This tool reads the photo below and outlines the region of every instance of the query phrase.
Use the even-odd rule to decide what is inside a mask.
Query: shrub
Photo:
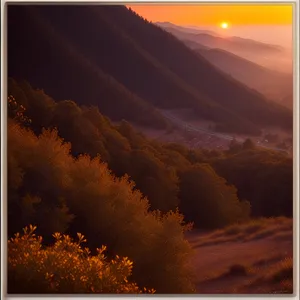
[[[168,213],[164,215],[158,211],[150,212],[148,200],[143,198],[140,192],[134,188],[134,183],[126,176],[117,179],[98,158],[92,160],[87,156],[80,156],[71,166],[69,175],[70,180],[66,189],[66,197],[68,205],[76,217],[71,227],[72,232],[77,231],[83,226],[88,238],[92,241],[91,247],[94,247],[96,242],[102,241],[115,253],[126,256],[133,260],[136,266],[133,275],[138,284],[155,288],[160,293],[171,293],[189,292],[193,290],[190,281],[190,272],[187,262],[190,251],[190,246],[184,238],[183,216],[176,212]]]
[[[9,81],[9,91],[22,103],[26,103],[28,116],[33,119],[31,127],[36,134],[40,134],[44,128],[57,129],[58,135],[64,138],[68,142],[72,143],[72,154],[76,157],[81,154],[87,154],[92,157],[101,156],[101,161],[108,163],[109,168],[116,175],[120,177],[128,173],[135,182],[137,187],[147,198],[151,204],[151,209],[158,209],[166,212],[171,209],[175,209],[178,205],[178,180],[174,170],[166,166],[172,160],[176,162],[178,157],[171,159],[165,159],[161,153],[162,149],[158,151],[152,147],[149,141],[140,134],[137,133],[129,123],[124,121],[118,126],[114,126],[107,117],[103,116],[97,107],[80,107],[73,101],[67,100],[56,102],[48,96],[43,91],[34,89],[26,82],[17,83],[11,79]],[[11,114],[12,119],[15,116]]]
[[[81,231],[85,232],[89,241],[88,245],[92,251],[101,243],[107,245],[109,249],[109,255],[113,256],[117,254],[128,257],[134,264],[133,277],[140,287],[154,288],[158,293],[189,293],[194,291],[189,261],[191,250],[189,243],[185,240],[184,235],[186,228],[183,223],[183,216],[176,212],[162,213],[158,211],[149,212],[149,203],[134,186],[127,176],[120,178],[115,177],[99,157],[92,159],[87,155],[81,155],[75,160],[70,154],[70,145],[64,143],[58,136],[56,131],[46,130],[38,137],[31,132],[14,123],[10,123],[8,130],[8,153],[9,189],[8,194],[9,228],[10,233],[18,231],[25,222],[35,224],[39,227],[38,233],[43,235],[48,244],[51,232],[63,232],[71,234]]]
[[[251,215],[254,217],[267,217],[282,216],[293,217],[293,159],[281,153],[270,150],[257,148],[253,149],[245,149],[235,154],[228,154],[226,158],[216,159],[210,162],[219,175],[225,178],[231,184],[237,187],[238,191],[238,195],[240,199],[247,199],[251,205]]]
[[[65,232],[74,216],[69,211],[62,193],[63,188],[67,180],[68,168],[73,159],[69,154],[70,150],[70,144],[63,144],[61,140],[57,137],[57,131],[44,130],[42,134],[38,137],[33,134],[30,130],[25,129],[14,123],[9,122],[8,129],[8,230],[10,235],[17,231],[29,223],[39,224],[40,233],[50,236],[53,231]]]
[[[189,221],[194,221],[195,226],[203,228],[216,228],[225,226],[238,221],[245,220],[249,217],[250,209],[249,203],[245,201],[241,202],[237,196],[237,191],[234,186],[227,185],[225,179],[217,175],[211,166],[207,164],[198,164],[182,174],[180,180],[180,208]]]
[[[68,235],[62,235],[58,233],[53,234],[55,241],[53,245],[46,247],[42,247],[42,237],[34,234],[36,227],[30,226],[24,228],[24,235],[18,233],[8,241],[8,289],[9,293],[139,293],[143,292],[150,293],[155,293],[153,289],[149,290],[145,289],[143,291],[134,283],[128,281],[128,277],[130,277],[132,272],[132,262],[126,257],[121,258],[117,255],[114,259],[109,260],[104,256],[105,246],[99,249],[97,255],[91,257],[89,248],[82,248],[81,243],[85,242],[84,236],[78,233],[78,242],[73,241]]]
[[[28,125],[32,122],[30,118],[28,118],[25,114],[26,109],[23,105],[18,103],[12,95],[11,94],[8,98],[8,116],[11,118],[24,125]]]

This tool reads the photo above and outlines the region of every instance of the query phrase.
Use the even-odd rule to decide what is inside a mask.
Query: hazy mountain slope
[[[211,63],[216,67],[220,69],[246,85],[257,90],[273,100],[275,100],[280,103],[285,104],[285,101],[280,101],[292,92],[293,87],[292,86],[293,79],[292,78],[292,74],[286,74],[269,69],[244,58],[222,49],[215,48],[211,48],[202,44],[194,39],[196,33],[191,33],[184,27],[177,26],[172,24],[158,23],[161,26],[165,28],[185,43],[190,48],[195,50],[208,60]],[[291,107],[288,103],[286,106]]]
[[[293,87],[293,81],[292,74],[286,74],[270,70],[252,62],[224,50],[218,49],[200,49],[196,51],[210,61],[215,66],[234,77],[236,79],[257,90],[267,96],[275,100],[279,101],[288,94],[292,93]]]
[[[281,104],[286,106],[292,109],[293,107],[293,93],[288,94],[285,98],[284,96],[281,100]]]
[[[87,105],[86,99],[94,99],[93,104],[98,104],[103,112],[109,116],[117,114],[119,118],[128,118],[124,113],[131,114],[131,118],[144,118],[145,114],[137,111],[134,103],[123,97],[122,93],[116,94],[116,89],[105,86],[105,93],[99,91],[104,81],[117,84],[114,78],[128,89],[121,88],[130,100],[128,90],[142,98],[131,95],[139,105],[145,100],[157,106],[170,108],[187,107],[194,110],[198,116],[214,120],[221,125],[221,129],[231,131],[240,131],[257,133],[259,126],[276,124],[288,128],[292,126],[291,112],[281,107],[267,102],[265,98],[217,70],[205,59],[195,53],[171,35],[139,17],[124,7],[116,6],[42,6],[26,8],[33,16],[24,16],[24,7],[9,7],[9,19],[13,25],[9,25],[9,76],[22,77],[41,87],[59,99],[70,98]],[[35,41],[25,46],[24,39]],[[114,95],[115,103],[110,100],[110,93]],[[99,76],[100,72],[114,77]],[[48,72],[36,72],[36,69],[44,69]],[[67,49],[72,49],[72,55],[69,55]],[[123,102],[121,109],[118,100]],[[59,36],[59,41],[54,39]],[[66,92],[72,90],[71,94]]]
[[[203,46],[214,49],[216,48],[225,50],[268,68],[283,72],[292,73],[292,57],[290,51],[281,47],[281,46],[264,43],[250,39],[246,39],[241,37],[223,37],[213,32],[207,32],[200,29],[194,29],[193,33],[187,27],[160,23],[158,25],[174,35],[181,40],[192,42],[194,44],[189,44],[193,49],[202,48]],[[197,43],[202,46],[197,47]]]
[[[190,48],[193,49],[198,50],[202,49],[209,50],[211,49],[207,47],[203,45],[202,45],[199,43],[186,39],[182,39],[182,42]]]
[[[246,51],[250,53],[254,51],[257,51],[269,53],[274,53],[278,54],[282,52],[282,48],[278,46],[272,45],[267,44],[256,41],[249,39],[245,39],[237,37],[231,37],[225,38],[213,36],[209,34],[205,33],[200,33],[195,35],[195,39],[202,44],[209,47],[214,48],[221,48],[233,52],[244,52]]]
[[[171,33],[185,43],[188,47],[197,51],[204,57],[209,60],[212,64],[241,82],[252,88],[262,93],[269,98],[290,108],[292,107],[292,101],[286,101],[287,95],[292,94],[293,84],[292,73],[288,74],[269,69],[235,54],[235,47],[230,46],[231,43],[245,43],[241,49],[243,52],[248,44],[258,46],[265,51],[269,55],[275,51],[280,51],[280,47],[261,43],[252,40],[233,37],[225,39],[220,37],[215,33],[199,29],[191,29],[184,26],[180,26],[166,22],[160,22],[156,24]],[[208,33],[204,35],[204,45],[203,40],[199,39],[200,33]],[[253,51],[254,54],[261,55],[261,51],[257,52]],[[222,50],[227,48],[231,51]],[[267,50],[272,50],[271,53]],[[219,48],[214,48],[218,46]]]
[[[170,23],[165,23],[155,23],[164,29],[180,38],[184,36],[187,38],[195,41],[201,43],[201,44],[210,48],[215,48],[228,49],[228,51],[244,51],[246,50],[250,52],[255,51],[265,52],[272,53],[281,53],[284,49],[277,45],[272,45],[265,43],[253,40],[235,36],[231,37],[221,37],[216,33],[212,31],[197,29],[191,29],[184,26],[180,26]]]

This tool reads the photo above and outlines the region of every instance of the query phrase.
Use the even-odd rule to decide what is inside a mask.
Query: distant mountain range
[[[233,52],[234,51],[240,52],[249,51],[261,51],[269,53],[274,53],[278,54],[284,51],[283,47],[276,45],[272,45],[253,40],[235,36],[231,37],[221,37],[216,33],[212,31],[208,30],[194,29],[188,27],[180,26],[167,22],[157,22],[155,24],[165,29],[171,33],[179,37],[184,37],[191,40],[201,43],[201,44],[210,48],[219,48]]]
[[[293,88],[293,78],[292,74],[280,72],[269,69],[235,54],[236,47],[236,43],[244,47],[248,44],[252,46],[259,47],[259,51],[274,52],[283,50],[281,46],[270,45],[243,38],[233,37],[225,39],[218,37],[216,33],[212,32],[203,36],[207,37],[201,41],[204,43],[199,42],[199,36],[203,37],[202,30],[196,29],[192,29],[183,27],[169,23],[156,23],[157,25],[168,28],[166,30],[173,34],[211,63],[218,68],[229,75],[262,93],[269,98],[281,103],[291,108],[292,106],[292,99],[287,95],[292,94]],[[224,50],[224,48],[228,49],[231,51]]]
[[[201,45],[201,47],[205,46],[211,49],[218,48],[232,53],[251,61],[271,69],[275,69],[278,71],[282,71],[292,73],[291,54],[283,47],[260,42],[251,39],[247,39],[240,37],[220,37],[217,33],[210,31],[198,29],[192,29],[188,27],[175,25],[170,23],[156,23],[156,25],[171,33],[181,40],[192,42],[188,44],[197,50],[198,48],[195,42]]]
[[[195,34],[204,33],[209,34],[214,36],[218,36],[216,33],[210,30],[204,30],[197,28],[195,28],[187,26],[179,26],[169,22],[155,22],[155,24],[163,28],[172,28],[175,30],[181,31],[186,33]]]
[[[263,96],[219,70],[200,54],[192,50],[172,35],[123,6],[119,6],[33,5],[28,6],[8,5],[8,73],[10,77],[28,80],[34,87],[43,88],[46,93],[58,99],[71,99],[82,105],[97,105],[103,113],[113,120],[125,119],[141,124],[154,127],[164,127],[168,124],[157,108],[173,109],[186,108],[193,112],[190,117],[207,119],[216,122],[216,130],[257,134],[262,127],[275,125],[292,130],[292,112],[283,106],[270,102]]]
[[[269,98],[281,103],[286,106],[292,108],[292,99],[287,98],[287,95],[292,94],[293,90],[293,74],[286,74],[274,71],[254,63],[224,50],[218,49],[207,49],[200,48],[197,52],[202,56],[209,60],[212,64],[233,77],[265,95]]]

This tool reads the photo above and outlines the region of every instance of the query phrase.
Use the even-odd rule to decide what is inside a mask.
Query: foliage
[[[106,162],[115,175],[120,176],[127,174],[135,181],[136,186],[148,199],[151,205],[151,209],[159,209],[165,211],[169,209],[175,209],[179,202],[184,202],[183,193],[179,194],[180,187],[179,178],[183,172],[188,171],[192,165],[200,163],[207,163],[211,165],[219,176],[225,178],[227,182],[237,188],[238,199],[246,199],[251,203],[251,216],[267,216],[292,215],[292,160],[283,154],[255,147],[251,141],[246,142],[242,145],[233,140],[229,150],[224,152],[204,149],[192,150],[178,144],[162,144],[149,140],[139,133],[127,122],[123,120],[119,125],[114,125],[95,107],[80,107],[71,101],[54,102],[51,98],[41,91],[35,90],[28,84],[9,80],[9,91],[12,96],[18,95],[18,103],[26,103],[26,114],[32,121],[31,127],[36,133],[40,133],[43,127],[57,128],[59,135],[63,137],[65,141],[72,143],[72,154],[76,156],[86,153],[94,157],[100,155],[102,161]],[[37,117],[41,111],[42,117]]]
[[[38,223],[40,228],[44,234],[50,234],[55,231],[65,232],[74,216],[69,211],[65,204],[65,200],[61,192],[66,180],[66,171],[73,158],[69,157],[70,145],[66,144],[62,145],[61,141],[57,137],[57,131],[50,131],[44,130],[42,134],[38,137],[28,130],[22,129],[15,123],[9,123],[8,130],[8,194],[9,198],[8,209],[8,225],[10,234],[25,226],[29,222]]]
[[[98,157],[93,159],[86,155],[81,155],[76,159],[70,155],[70,145],[63,142],[57,135],[57,131],[45,130],[38,136],[11,121],[8,127],[8,171],[8,188],[9,234],[16,232],[18,228],[25,227],[24,222],[37,224],[39,233],[45,237],[46,244],[50,242],[51,232],[64,232],[72,234],[83,230],[86,234],[92,251],[101,243],[107,245],[112,256],[116,254],[128,257],[134,262],[133,278],[139,285],[155,289],[158,293],[189,293],[193,291],[191,268],[188,264],[191,250],[190,246],[184,237],[183,216],[176,212],[172,212],[165,214],[156,211],[150,212],[148,200],[143,198],[140,192],[134,188],[134,183],[126,176],[119,178],[115,177],[103,162]]]
[[[228,153],[225,157],[213,159],[209,161],[219,175],[225,178],[229,184],[233,184],[238,189],[238,197],[241,199],[247,199],[251,205],[252,216],[257,217],[287,216],[290,217],[293,215],[293,159],[281,153],[269,150],[251,148],[238,151],[237,153]]]
[[[177,197],[178,189],[178,179],[174,169],[166,166],[163,162],[149,151],[145,150],[136,150],[131,152],[131,157],[130,161],[133,168],[129,169],[129,173],[143,193],[151,200],[151,208],[160,210],[164,212],[177,208],[179,202]]]
[[[8,117],[13,119],[18,122],[23,124],[24,125],[28,125],[32,122],[25,114],[26,109],[23,105],[18,103],[12,95],[11,94],[8,98]]]
[[[229,148],[228,152],[231,154],[235,154],[239,152],[243,149],[243,145],[242,145],[235,140],[236,139],[234,139],[230,141]]]
[[[183,199],[180,204],[181,211],[182,211],[188,220],[193,220],[196,226],[202,228],[215,228],[222,227],[241,220],[245,220],[249,217],[250,209],[249,203],[245,201],[240,202],[237,196],[237,191],[235,187],[227,185],[226,181],[217,175],[211,166],[207,164],[198,164],[182,174],[180,178],[180,199]]]
[[[255,144],[251,139],[247,138],[243,143],[243,144],[242,146],[244,150],[254,149],[255,148]]]
[[[65,141],[72,143],[72,154],[76,156],[86,153],[93,157],[100,155],[101,161],[106,162],[115,175],[120,176],[128,174],[135,183],[137,188],[147,197],[151,205],[151,209],[159,209],[165,211],[169,209],[175,209],[179,202],[185,202],[184,194],[179,194],[180,187],[179,178],[183,172],[187,171],[194,165],[200,163],[207,163],[211,165],[219,176],[225,178],[227,182],[237,188],[238,199],[246,199],[250,202],[252,216],[265,216],[292,215],[292,160],[283,154],[254,147],[252,141],[247,141],[246,146],[238,143],[233,140],[229,150],[224,152],[204,149],[192,150],[178,144],[162,144],[149,140],[144,136],[136,131],[129,123],[123,120],[120,124],[114,125],[95,107],[80,107],[71,101],[56,102],[40,90],[35,90],[28,84],[9,80],[9,93],[17,98],[19,103],[26,103],[26,114],[32,121],[31,127],[36,133],[40,133],[43,127],[57,128],[59,135],[63,137]],[[40,111],[43,117],[38,117]]]
[[[8,86],[9,92],[17,101],[19,105],[23,105],[26,109],[26,116],[31,119],[30,128],[32,129],[37,133],[41,133],[41,128],[48,126],[49,122],[49,118],[52,112],[55,101],[50,97],[42,90],[36,89],[32,89],[28,82],[22,81],[17,82],[9,77],[8,79]]]
[[[114,126],[100,113],[98,108],[94,107],[80,107],[72,101],[49,102],[49,97],[37,90],[34,90],[28,83],[22,82],[18,84],[13,80],[10,80],[9,89],[13,94],[26,95],[26,101],[23,96],[21,101],[28,103],[28,114],[33,120],[33,128],[36,133],[42,132],[42,127],[51,128],[57,128],[58,134],[63,137],[65,141],[72,143],[72,154],[76,156],[83,154],[88,154],[95,158],[99,154],[102,161],[106,162],[111,170],[118,176],[129,174],[136,184],[136,187],[149,199],[152,209],[159,209],[166,212],[170,209],[175,209],[178,204],[177,194],[178,190],[177,183],[178,179],[172,167],[167,168],[165,163],[170,155],[162,156],[156,149],[150,145],[148,140],[134,131],[129,124],[123,121],[119,126]],[[39,111],[43,112],[43,119],[35,118]],[[156,186],[155,190],[152,186]]]
[[[90,250],[81,246],[86,240],[82,234],[77,233],[78,241],[73,241],[70,236],[57,233],[53,234],[55,241],[53,245],[45,247],[42,246],[42,237],[34,235],[35,227],[31,225],[23,229],[24,233],[21,235],[18,233],[8,241],[8,289],[9,293],[69,293],[143,293],[155,293],[153,289],[139,289],[137,285],[128,281],[132,273],[133,263],[126,257],[121,258],[117,254],[114,259],[108,260],[104,254],[106,247],[104,246],[97,250],[98,254],[92,257]]]

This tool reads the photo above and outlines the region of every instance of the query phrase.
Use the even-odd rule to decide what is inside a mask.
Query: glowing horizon
[[[222,22],[220,25],[221,28],[226,29],[230,26],[229,25],[228,22]]]
[[[151,5],[137,4],[127,6],[146,19],[153,22],[170,22],[179,25],[197,25],[201,26],[212,25],[218,26],[224,19],[229,20],[231,24],[236,25],[292,25],[293,8],[292,4],[275,4],[277,5],[267,4],[260,5],[256,4],[251,5],[239,4],[234,4],[196,5],[189,4],[183,5],[165,5],[155,4]]]

